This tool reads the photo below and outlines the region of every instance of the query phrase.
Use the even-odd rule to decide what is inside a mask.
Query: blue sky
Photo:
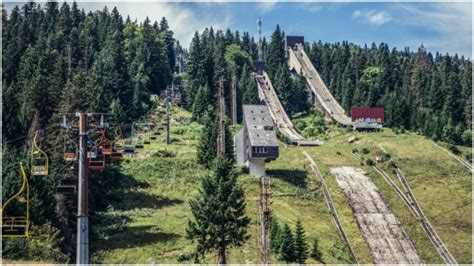
[[[184,46],[188,46],[195,30],[201,31],[206,27],[212,26],[216,29],[225,29],[229,28],[233,30],[248,31],[257,36],[257,29],[256,20],[260,15],[263,20],[263,33],[268,40],[277,23],[289,35],[304,35],[307,41],[321,41],[333,42],[347,40],[361,45],[366,44],[385,42],[391,47],[416,49],[423,43],[427,50],[453,54],[457,53],[471,58],[472,30],[472,10],[471,3],[330,3],[280,3],[272,2],[250,3],[203,3],[127,2],[79,2],[79,6],[87,11],[101,9],[105,4],[109,7],[116,6],[124,17],[128,16],[141,22],[147,16],[154,20],[158,20],[163,16],[167,17],[170,25],[176,36]]]

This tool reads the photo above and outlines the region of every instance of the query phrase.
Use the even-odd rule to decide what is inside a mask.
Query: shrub
[[[449,144],[448,147],[449,150],[453,153],[458,155],[460,154],[460,150],[454,145],[453,144]]]
[[[52,226],[50,222],[48,222],[40,226],[34,225],[31,226],[29,238],[24,238],[2,239],[3,245],[3,251],[2,255],[6,258],[27,260],[48,262],[69,263],[69,257],[61,251],[60,246],[64,239],[60,235],[60,230]]]
[[[358,149],[357,148],[353,148],[352,151],[352,153],[358,153]]]
[[[389,161],[391,158],[391,154],[389,153],[385,153],[382,155],[382,159],[385,163],[385,161]]]
[[[397,168],[397,166],[395,162],[396,161],[391,160],[390,162],[389,160],[388,166],[391,168]]]
[[[152,157],[158,157],[165,158],[176,157],[176,152],[167,150],[166,149],[164,150],[159,150],[155,151],[152,155]]]
[[[472,152],[470,151],[468,151],[464,153],[464,155],[465,159],[471,162],[472,162]]]
[[[366,164],[369,166],[373,166],[374,164],[373,160],[369,158],[366,159]]]
[[[365,147],[361,149],[361,153],[364,154],[368,154],[370,151],[366,148]]]

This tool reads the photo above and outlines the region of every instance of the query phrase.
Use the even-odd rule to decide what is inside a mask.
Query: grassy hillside
[[[308,242],[318,239],[324,263],[339,263],[331,251],[335,242],[341,240],[322,195],[320,185],[303,155],[302,150],[307,150],[320,166],[338,210],[339,216],[357,256],[359,263],[372,263],[370,252],[356,224],[346,198],[329,172],[331,166],[340,165],[359,166],[366,170],[380,190],[382,196],[402,222],[406,230],[425,261],[433,263],[442,261],[418,223],[394,192],[370,167],[361,164],[361,158],[352,155],[352,150],[366,148],[369,152],[368,156],[373,157],[380,148],[379,144],[390,153],[406,176],[426,214],[459,263],[471,263],[471,200],[470,173],[446,153],[442,153],[432,142],[414,134],[397,134],[387,129],[380,133],[357,133],[357,142],[350,144],[346,141],[353,133],[333,127],[325,134],[326,144],[320,147],[293,147],[280,142],[280,157],[267,165],[268,173],[272,178],[273,213],[280,224],[287,223],[294,229],[297,218],[301,220],[306,231]],[[122,166],[123,175],[131,179],[131,186],[124,189],[121,200],[98,218],[110,220],[109,226],[96,230],[101,232],[100,240],[94,244],[93,262],[106,263],[177,263],[180,256],[190,253],[195,244],[185,238],[185,228],[191,216],[188,201],[197,194],[201,179],[207,171],[197,164],[195,158],[198,132],[201,126],[189,122],[189,113],[174,107],[172,118],[172,145],[166,145],[162,134],[157,141],[148,146],[135,157],[127,159]],[[246,213],[252,220],[248,231],[252,238],[241,248],[229,250],[229,263],[260,263],[257,233],[257,199],[259,192],[258,179],[242,173],[238,179],[244,189],[247,203]],[[215,258],[211,254],[203,262],[215,263]],[[271,262],[279,263],[274,254]],[[319,263],[308,258],[308,263]]]
[[[325,145],[309,151],[320,164],[334,198],[343,201],[344,196],[329,172],[330,166],[359,166],[367,172],[379,189],[382,196],[394,212],[398,216],[422,257],[427,263],[443,263],[442,259],[433,247],[422,228],[393,190],[378,173],[364,163],[360,157],[351,154],[354,149],[360,151],[365,148],[369,153],[361,157],[375,160],[375,154],[386,150],[404,173],[423,210],[441,238],[459,263],[471,263],[471,236],[472,232],[471,227],[472,208],[471,199],[471,173],[467,169],[445,152],[436,147],[432,141],[413,133],[396,133],[389,129],[374,133],[354,133],[330,126],[328,132],[333,135],[326,139]],[[386,164],[383,166],[395,182],[399,181]],[[358,140],[351,144],[348,143],[348,139],[355,134]]]

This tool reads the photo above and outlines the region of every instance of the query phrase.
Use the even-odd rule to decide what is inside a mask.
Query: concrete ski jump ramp
[[[296,144],[300,146],[315,146],[324,144],[320,141],[316,141],[306,140],[294,129],[293,123],[286,113],[280,101],[266,72],[261,75],[256,75],[256,79],[258,88],[259,98],[266,103],[269,108],[271,116],[275,122],[280,133],[290,140],[291,143]]]
[[[392,212],[381,197],[375,184],[365,174],[361,169],[350,167],[333,167],[330,171],[335,177],[338,184],[343,191],[353,211],[354,216],[364,236],[374,258],[374,264],[418,264],[423,263],[421,259],[399,220]]]
[[[350,126],[352,123],[350,117],[346,115],[344,110],[333,96],[326,86],[306,54],[302,45],[297,43],[293,48],[288,48],[288,52],[289,56],[288,61],[289,67],[294,70],[299,74],[305,77],[308,85],[319,103],[327,114],[332,117],[335,121],[344,126]]]

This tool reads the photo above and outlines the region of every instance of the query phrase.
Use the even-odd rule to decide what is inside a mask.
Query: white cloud
[[[355,19],[360,19],[367,23],[369,23],[378,26],[382,25],[388,22],[392,19],[391,15],[386,11],[379,11],[374,9],[372,10],[355,10],[353,13],[352,17]]]
[[[421,38],[417,36],[413,37],[410,46],[418,46],[422,43],[427,48],[432,51],[447,52],[451,54],[458,53],[466,56],[471,57],[472,37],[472,3],[433,3],[428,5],[416,5],[402,4],[398,5],[394,8],[394,12],[405,14],[397,21],[401,24],[410,27],[417,27],[421,29],[428,30],[432,32],[428,37]]]
[[[313,3],[306,2],[302,3],[297,7],[301,10],[312,13],[317,13],[323,10],[323,4],[321,3]],[[327,4],[326,5],[327,7]]]
[[[174,33],[175,38],[178,39],[183,46],[188,47],[195,31],[201,31],[207,27],[212,27],[215,29],[226,29],[231,23],[231,17],[229,13],[224,10],[218,14],[207,12],[203,14],[194,9],[189,7],[184,4],[161,2],[149,2],[133,3],[127,2],[103,3],[78,2],[79,8],[83,8],[87,11],[92,10],[102,10],[106,4],[110,11],[115,5],[124,19],[129,15],[131,20],[143,21],[147,16],[152,21],[160,21],[162,17],[166,17],[171,29]]]
[[[277,1],[269,0],[270,1],[261,2],[257,3],[257,9],[261,11],[264,14],[272,11],[276,8],[278,3]]]

